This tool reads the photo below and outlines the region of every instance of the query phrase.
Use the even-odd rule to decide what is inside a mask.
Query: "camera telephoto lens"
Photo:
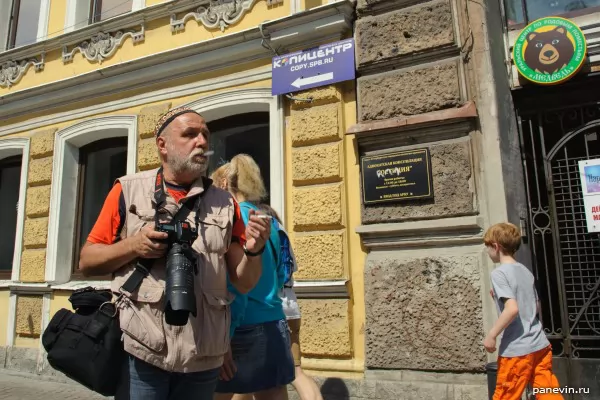
[[[194,290],[194,285],[195,267],[194,262],[187,257],[184,252],[188,246],[187,244],[174,243],[171,247],[167,256],[166,263],[166,291],[165,320],[168,324],[178,326],[186,325],[190,312],[195,318],[196,314],[196,302]]]

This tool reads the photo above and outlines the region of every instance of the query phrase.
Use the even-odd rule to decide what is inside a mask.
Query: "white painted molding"
[[[30,138],[10,138],[8,139],[0,140],[0,159],[20,154],[22,155],[22,162],[20,179],[19,196],[17,211],[17,219],[14,248],[11,281],[18,281],[20,276],[20,271],[22,251],[23,241],[23,234],[25,219],[25,210],[29,161],[30,145]]]
[[[51,82],[39,86],[14,91],[0,98],[0,120],[43,111],[57,107],[69,105],[81,100],[91,101],[99,96],[114,95],[127,90],[141,91],[149,86],[164,83],[208,71],[213,71],[248,62],[263,60],[267,65],[273,54],[261,45],[262,39],[258,26],[246,30],[164,51],[104,68],[80,74],[69,78]],[[352,30],[352,20],[353,4],[351,0],[345,0],[338,3],[322,6],[309,11],[267,22],[261,25],[270,35],[275,45],[289,48],[306,47],[333,40],[338,40]],[[114,21],[128,22],[139,21],[146,11],[159,6],[152,6],[132,14],[131,18],[113,19],[78,31],[69,37],[70,41],[49,39],[44,46],[27,46],[17,52],[5,52],[0,54],[0,63],[10,59],[23,59],[34,54],[34,50],[52,49],[58,42],[61,46],[77,43],[75,39],[87,40],[91,35],[101,30],[111,32],[124,26],[113,27]],[[88,36],[82,36],[87,32]]]
[[[76,211],[79,148],[94,141],[107,138],[124,136],[128,137],[127,173],[135,173],[137,163],[137,115],[117,115],[97,118],[81,122],[61,130],[56,133],[53,162],[52,181],[48,234],[45,279],[52,284],[62,284],[70,281],[73,261],[73,248],[74,226]]]
[[[0,137],[23,131],[29,131],[52,124],[83,118],[93,115],[115,111],[127,107],[132,107],[148,103],[166,100],[179,96],[185,96],[231,87],[238,86],[271,78],[271,65],[205,80],[145,93],[121,99],[60,113],[46,115],[42,117],[34,118],[13,125],[0,126]]]
[[[64,28],[63,32],[66,34],[71,32],[75,30],[76,21],[77,15],[77,0],[66,0],[66,12],[65,17]]]
[[[192,18],[209,29],[219,28],[223,33],[227,27],[240,21],[242,18],[252,7],[257,0],[231,0],[228,2],[214,2],[205,0],[202,4],[193,11],[186,14],[179,20],[176,14],[172,14],[170,20],[171,32],[177,32],[185,30],[185,23]]]
[[[134,12],[145,8],[146,7],[145,0],[133,0],[132,8],[132,12]]]
[[[292,15],[298,13],[302,11],[301,8],[301,0],[290,0],[290,11]]]
[[[270,174],[271,190],[270,195],[271,205],[285,221],[285,216],[284,147],[284,119],[283,108],[278,97],[271,94],[271,88],[250,88],[248,89],[238,89],[207,96],[186,104],[185,105],[202,114],[208,122],[228,116],[244,113],[261,111],[269,112],[270,118],[269,122],[270,134]]]
[[[36,41],[41,41],[46,39],[48,35],[48,30],[50,14],[50,0],[41,0],[38,27],[37,37]]]
[[[114,33],[99,32],[91,37],[91,39],[81,42],[69,51],[67,46],[63,46],[62,57],[63,63],[71,62],[75,53],[79,52],[89,61],[102,63],[103,60],[110,57],[115,54],[117,50],[121,47],[124,41],[130,36],[134,44],[141,42],[145,40],[145,27],[142,23],[139,31],[132,30],[122,31],[120,30]]]
[[[6,339],[6,346],[13,346],[15,341],[16,314],[17,300],[17,294],[11,292],[9,296],[9,305],[7,326]]]

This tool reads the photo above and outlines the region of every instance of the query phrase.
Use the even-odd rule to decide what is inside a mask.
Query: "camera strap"
[[[172,219],[173,222],[183,221],[188,216],[192,209],[199,210],[201,199],[211,183],[203,179],[204,188],[205,188],[204,192],[200,193],[195,200],[192,198],[186,200],[179,209]],[[158,214],[158,210],[163,203],[166,203],[166,195],[163,184],[164,179],[162,166],[157,172],[155,183],[154,197],[156,206],[155,219],[155,224],[159,225]],[[197,211],[194,220],[196,230],[198,230],[199,222],[199,214]]]

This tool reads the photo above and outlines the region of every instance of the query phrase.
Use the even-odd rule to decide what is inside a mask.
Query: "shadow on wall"
[[[349,400],[349,392],[347,387],[343,380],[338,378],[328,378],[322,385],[320,390],[324,400]]]

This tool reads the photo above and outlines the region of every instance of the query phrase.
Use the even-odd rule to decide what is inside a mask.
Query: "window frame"
[[[523,29],[529,24],[534,21],[530,19],[528,14],[527,7],[527,0],[519,0],[521,3],[521,10],[523,14],[524,21],[520,23],[512,25],[508,25],[508,16],[506,11],[507,7],[506,0],[500,0],[503,2],[502,6],[505,10],[504,15],[504,22],[506,25],[508,31],[518,31]],[[557,14],[550,14],[539,18],[554,16],[568,19],[587,15],[599,12],[600,10],[600,6],[595,6],[597,7],[592,7],[568,12]]]
[[[128,139],[127,168],[126,174],[136,173],[137,169],[137,144],[139,139],[137,132],[137,115],[112,115],[85,120],[57,131],[55,138],[53,164],[48,236],[46,251],[46,266],[45,279],[54,289],[71,290],[91,285],[98,287],[109,287],[109,281],[84,281],[72,279],[74,232],[76,206],[74,202],[77,188],[70,182],[77,182],[78,159],[79,149],[85,145],[104,138],[124,136]]]
[[[20,3],[27,0],[12,0],[8,17],[8,29],[5,43],[0,43],[0,50],[10,50],[16,48],[15,45],[16,37],[19,24]],[[47,39],[50,11],[50,0],[40,0],[40,14],[36,26],[37,30],[35,42],[26,44],[18,47],[22,47],[36,43]],[[2,22],[0,19],[0,25]]]
[[[22,169],[24,161],[23,158],[23,154],[19,155],[13,155],[6,157],[0,159],[0,169],[8,167],[20,166],[20,174],[22,174]],[[15,228],[15,240],[13,244],[13,264],[10,270],[0,270],[0,280],[12,280],[12,272],[14,268],[14,262],[16,246],[16,241],[20,238],[16,237],[17,231]],[[19,222],[19,211],[17,205],[16,214],[16,226]]]
[[[12,267],[11,275],[8,280],[0,280],[0,286],[4,287],[8,285],[12,282],[18,281],[20,276],[21,260],[24,249],[23,242],[23,238],[25,219],[25,207],[27,192],[27,186],[29,165],[30,143],[30,138],[18,137],[16,138],[0,139],[0,160],[8,158],[14,155],[22,155],[21,173],[19,185],[19,198],[17,212],[17,221],[15,233],[14,253]]]
[[[85,176],[87,164],[87,160],[91,152],[112,148],[123,147],[129,152],[128,143],[128,137],[118,136],[117,137],[103,138],[85,145],[79,148],[79,160],[77,184],[77,193],[75,217],[75,228],[73,232],[73,252],[72,259],[71,280],[111,280],[111,275],[89,277],[85,277],[78,269],[80,254],[82,248],[81,241],[81,222],[83,215],[83,206],[84,204],[83,197],[85,186]]]

